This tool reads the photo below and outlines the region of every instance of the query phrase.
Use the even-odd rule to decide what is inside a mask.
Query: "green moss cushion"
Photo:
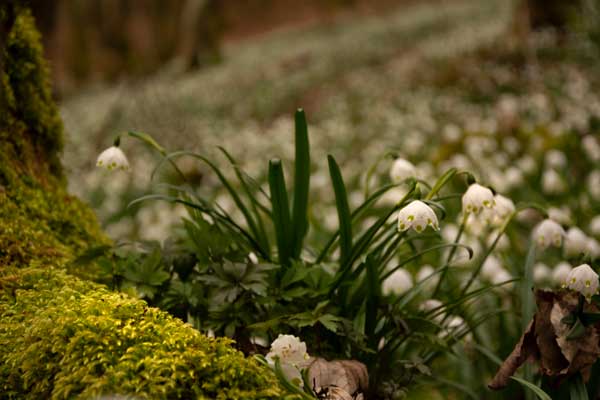
[[[257,399],[280,398],[280,391],[273,375],[255,362],[232,348],[227,340],[207,338],[182,322],[140,301],[66,274],[60,270],[30,268],[18,270],[15,275],[6,274],[0,281],[0,398],[58,399],[69,398],[92,398],[102,395],[130,395],[136,398],[231,399]]]

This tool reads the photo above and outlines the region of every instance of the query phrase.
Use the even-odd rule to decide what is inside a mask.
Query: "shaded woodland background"
[[[65,95],[84,85],[102,82],[113,82],[124,78],[142,77],[163,69],[180,72],[220,62],[222,43],[240,40],[275,29],[317,22],[322,23],[345,14],[380,13],[403,4],[415,3],[417,0],[306,0],[299,2],[291,0],[56,0],[31,0],[31,6],[42,34],[47,57],[50,61],[56,95]],[[581,1],[541,0],[517,0],[515,4],[515,35],[522,40],[530,30],[552,26],[559,30],[564,30],[569,20],[580,5]],[[453,0],[437,0],[441,2],[450,2]]]

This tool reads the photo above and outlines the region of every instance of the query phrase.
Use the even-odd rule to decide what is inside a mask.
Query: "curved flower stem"
[[[520,210],[516,210],[510,214],[501,227],[495,239],[490,247],[489,246],[484,255],[479,262],[475,270],[469,279],[467,283],[462,289],[459,296],[463,296],[474,282],[481,270],[485,261],[490,254],[494,251],[500,239],[504,233],[508,225],[514,217]]]
[[[432,295],[432,299],[437,295],[441,288],[441,286],[446,276],[448,268],[455,254],[458,247],[458,243],[459,243],[465,228],[468,219],[469,213],[467,212],[463,214],[463,218],[460,226],[454,241],[454,245],[451,249],[445,264],[442,268],[443,268],[443,272],[438,281],[435,289]]]

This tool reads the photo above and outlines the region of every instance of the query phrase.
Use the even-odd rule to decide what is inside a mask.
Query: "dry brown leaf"
[[[339,388],[352,395],[358,392],[365,392],[368,388],[368,373],[365,365],[355,360],[342,360],[328,361],[322,358],[315,358],[308,367],[308,374],[310,381],[316,390]]]
[[[578,303],[578,294],[574,292],[564,291],[553,292],[549,291],[536,291],[537,310],[533,319],[513,351],[503,363],[496,375],[488,386],[492,389],[500,389],[506,386],[510,378],[522,363],[530,357],[539,360],[540,371],[545,375],[556,377],[560,380],[580,371],[587,381],[592,364],[600,357],[600,324],[595,324],[587,327],[584,335],[580,338],[572,340],[566,340],[571,328],[561,320],[576,310]],[[594,303],[585,305],[585,312],[598,312],[598,308]]]

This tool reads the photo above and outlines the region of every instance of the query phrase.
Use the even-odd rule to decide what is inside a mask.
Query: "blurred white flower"
[[[433,210],[425,203],[419,200],[415,200],[401,209],[398,213],[398,231],[405,231],[412,228],[419,233],[425,230],[428,225],[435,230],[439,229],[437,216]]]
[[[588,239],[587,235],[583,231],[577,227],[573,227],[567,230],[564,240],[564,244],[563,249],[566,257],[572,257],[577,256],[581,254],[585,254],[587,249]]]
[[[552,272],[552,278],[553,282],[557,285],[562,285],[566,282],[567,277],[572,269],[572,266],[567,262],[564,261],[557,264],[554,268]]]
[[[600,201],[600,170],[595,170],[590,173],[587,179],[587,186],[590,196],[595,200]]]
[[[549,281],[552,277],[552,271],[545,263],[539,262],[533,266],[533,279],[536,284],[538,284]]]
[[[258,264],[259,261],[257,256],[254,252],[250,252],[248,255],[248,260],[253,264]]]
[[[410,289],[413,285],[413,281],[411,276],[409,272],[404,269],[400,268],[392,273],[388,278],[386,278],[382,285],[382,295],[387,296],[392,294],[396,295],[400,295]]]
[[[555,207],[551,207],[547,209],[549,218],[563,225],[567,225],[571,224],[572,220],[570,215],[570,211],[567,207],[559,208]]]
[[[589,303],[592,296],[598,293],[598,288],[599,284],[598,275],[588,264],[583,264],[572,269],[566,278],[565,285],[569,289],[577,291],[586,297]]]
[[[435,273],[435,269],[430,265],[422,265],[417,273],[416,277],[416,281],[419,282],[426,280],[423,284],[423,288],[426,290],[433,290],[438,283],[439,279],[439,275],[430,276]]]
[[[275,359],[278,358],[282,369],[287,378],[294,383],[302,386],[302,381],[301,370],[307,366],[310,358],[307,351],[305,342],[301,342],[296,336],[279,334],[278,338],[272,342],[270,350],[266,357],[271,364],[275,364]]]
[[[536,226],[533,230],[533,238],[538,245],[543,248],[546,248],[552,245],[556,247],[560,247],[562,243],[565,233],[563,228],[559,224],[554,221],[550,219],[545,219]]]
[[[589,228],[591,233],[596,236],[600,236],[600,215],[595,215],[597,216],[593,217],[590,223]]]
[[[597,240],[593,238],[588,238],[587,244],[586,247],[587,254],[589,254],[592,258],[593,259],[600,257],[600,242]]]
[[[515,210],[515,206],[512,200],[506,197],[499,194],[496,194],[494,197],[495,206],[491,209],[484,209],[484,216],[489,223],[493,225],[498,226],[502,225],[506,220]]]
[[[542,178],[542,189],[544,193],[549,194],[563,194],[566,190],[566,185],[559,173],[552,169],[549,169],[544,171]]]
[[[564,168],[567,164],[567,159],[564,153],[560,151],[555,149],[550,149],[552,150],[547,151],[545,155],[545,162],[546,166],[550,168],[559,169]]]
[[[600,143],[591,135],[587,135],[583,138],[581,143],[584,151],[590,160],[596,162],[600,161]]]
[[[111,146],[100,154],[97,159],[96,165],[99,167],[104,168],[110,171],[115,170],[129,170],[129,163],[124,153],[120,148],[115,146]]]
[[[485,208],[493,208],[495,203],[493,194],[490,189],[475,183],[469,186],[469,187],[462,197],[462,204],[463,212],[477,214]]]
[[[407,179],[416,176],[416,169],[414,165],[408,161],[402,158],[396,158],[394,161],[390,170],[390,177],[393,183],[398,183],[402,182]]]

